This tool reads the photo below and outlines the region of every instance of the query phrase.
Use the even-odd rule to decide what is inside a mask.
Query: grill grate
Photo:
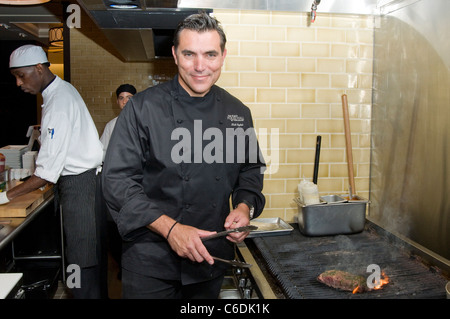
[[[251,239],[263,258],[270,273],[275,277],[287,298],[294,299],[325,298],[353,298],[357,299],[364,298],[446,298],[445,285],[447,281],[445,277],[433,268],[427,266],[406,250],[393,245],[370,228],[358,234],[320,237],[304,237],[294,224],[295,229],[290,235],[271,237],[259,237]],[[366,270],[369,264],[376,264],[386,273],[390,281],[383,289],[356,294],[331,288],[317,281],[317,276],[324,271],[334,269],[346,271],[366,277],[370,275]]]

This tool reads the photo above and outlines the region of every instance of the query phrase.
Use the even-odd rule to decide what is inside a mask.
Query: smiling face
[[[12,69],[11,73],[16,79],[16,85],[20,87],[24,92],[36,95],[41,91],[43,80],[42,64],[37,65],[24,67]]]
[[[172,52],[176,63],[178,67],[179,77],[178,77],[180,85],[188,92],[190,96],[195,96],[200,97],[206,95],[219,78],[226,54],[226,49],[222,52],[220,45],[220,37],[218,32],[214,30],[210,31],[201,32],[185,29],[179,35],[179,43],[177,48],[172,47]]]

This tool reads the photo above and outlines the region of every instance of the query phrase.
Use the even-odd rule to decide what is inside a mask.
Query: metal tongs
[[[252,264],[247,264],[249,263],[242,262],[235,260],[228,260],[212,256],[213,259],[219,261],[229,264],[235,267],[245,268],[249,268],[252,267]]]
[[[253,225],[250,225],[246,226],[240,227],[233,229],[232,229],[225,231],[218,232],[215,234],[210,235],[202,238],[202,241],[204,241],[215,238],[225,236],[230,233],[239,232],[245,232],[252,231],[258,229],[258,227]],[[253,265],[248,263],[242,262],[235,260],[228,260],[213,256],[212,257],[213,259],[229,264],[235,267],[245,268],[249,268]]]
[[[218,232],[214,234],[201,238],[203,242],[204,241],[218,237],[225,236],[230,233],[239,232],[246,232],[256,230],[258,229],[258,227],[253,225],[247,225],[249,226],[245,226],[232,229],[224,231]]]

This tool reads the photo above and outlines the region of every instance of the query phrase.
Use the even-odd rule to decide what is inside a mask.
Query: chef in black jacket
[[[227,264],[213,260],[212,256],[228,259],[234,259],[234,244],[242,241],[249,233],[234,233],[227,236],[202,242],[201,238],[219,231],[248,225],[251,218],[260,215],[266,201],[262,194],[264,165],[253,129],[251,112],[242,102],[214,84],[218,80],[226,54],[226,37],[218,21],[204,12],[190,16],[182,21],[175,32],[173,55],[178,68],[178,73],[173,80],[147,89],[133,96],[119,116],[106,155],[103,171],[103,192],[108,207],[123,239],[122,272],[122,292],[124,298],[218,298]],[[230,195],[233,203],[230,208]]]

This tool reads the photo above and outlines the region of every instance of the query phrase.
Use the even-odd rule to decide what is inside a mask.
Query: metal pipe
[[[311,11],[311,23],[313,23],[315,21],[316,17],[317,6],[319,5],[321,0],[314,0],[312,4]]]

